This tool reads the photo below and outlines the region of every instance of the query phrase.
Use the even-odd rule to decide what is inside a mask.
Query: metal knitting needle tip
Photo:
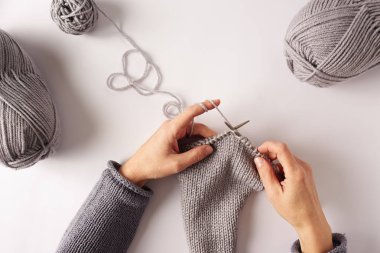
[[[225,121],[224,123],[228,126],[227,127],[231,129],[237,136],[241,136],[241,135],[238,131],[238,129],[250,122],[249,120],[246,121],[234,127],[229,123]]]
[[[251,121],[249,120],[246,121],[234,127],[236,129],[238,129],[247,124]]]
[[[226,124],[229,129],[235,133],[235,135],[240,136],[241,136],[241,135],[236,128],[235,128],[229,123],[225,121],[224,123]]]
[[[226,121],[224,123],[226,124],[229,129],[234,131],[235,130],[233,126]]]

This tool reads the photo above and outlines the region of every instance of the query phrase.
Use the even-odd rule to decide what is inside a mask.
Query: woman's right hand
[[[310,165],[293,155],[285,144],[276,142],[264,142],[258,149],[261,153],[265,154],[272,160],[277,159],[280,163],[279,169],[283,170],[285,178],[282,182],[279,181],[270,163],[265,159],[258,157],[254,160],[267,194],[268,198],[279,214],[293,226],[299,236],[302,252],[327,252],[333,249],[332,235],[330,227],[326,219],[320,204],[312,174],[312,170]]]

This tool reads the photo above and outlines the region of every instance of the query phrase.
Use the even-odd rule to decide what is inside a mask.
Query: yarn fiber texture
[[[134,237],[141,218],[146,207],[153,193],[149,188],[145,187],[141,188],[128,181],[119,172],[121,165],[113,161],[109,161],[107,169],[103,172],[101,177],[71,222],[64,235],[58,247],[56,253],[126,253]]]
[[[231,253],[236,252],[238,221],[239,215],[247,197],[252,193],[263,190],[263,186],[260,179],[253,161],[255,157],[260,155],[254,149],[250,148],[250,144],[239,139],[230,131],[217,136],[197,141],[190,145],[184,144],[180,144],[181,151],[185,151],[194,146],[199,145],[209,144],[213,145],[214,151],[210,156],[180,173],[178,176],[181,188],[181,199],[182,213],[184,221],[187,238],[191,253]]]
[[[292,21],[288,29],[285,40],[285,53],[288,65],[290,69],[298,79],[320,87],[327,87],[350,78],[358,75],[380,64],[380,0],[312,0],[302,8]]]
[[[51,7],[51,16],[53,20],[58,26],[60,29],[66,33],[74,35],[81,35],[88,32],[93,30],[95,26],[98,19],[98,10],[96,5],[94,1],[90,0],[53,0]]]
[[[328,252],[329,253],[347,253],[347,239],[344,234],[337,233],[333,233],[332,235],[333,243],[333,249]],[[299,240],[298,240],[292,245],[291,249],[291,253],[302,253],[301,245]]]
[[[54,104],[46,85],[39,75],[36,71],[31,60],[11,36],[0,29],[0,159],[5,165],[16,169],[28,167],[51,154],[58,142],[59,130],[59,124]]]

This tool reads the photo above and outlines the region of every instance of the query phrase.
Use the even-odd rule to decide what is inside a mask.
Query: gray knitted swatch
[[[237,229],[237,225],[239,213],[244,204],[245,200],[251,193],[262,190],[263,186],[260,180],[254,164],[254,157],[260,156],[256,149],[251,145],[247,138],[238,137],[231,130],[215,137],[210,138],[198,141],[190,145],[186,145],[180,150],[184,151],[196,145],[208,144],[212,144],[215,152],[205,159],[187,169],[178,176],[181,186],[182,202],[182,210],[187,238],[191,253],[210,253],[217,252],[230,253],[236,251]]]

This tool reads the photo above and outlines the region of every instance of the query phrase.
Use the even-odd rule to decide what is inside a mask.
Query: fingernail
[[[254,160],[255,164],[257,167],[261,167],[263,164],[263,158],[259,157],[255,157]]]

